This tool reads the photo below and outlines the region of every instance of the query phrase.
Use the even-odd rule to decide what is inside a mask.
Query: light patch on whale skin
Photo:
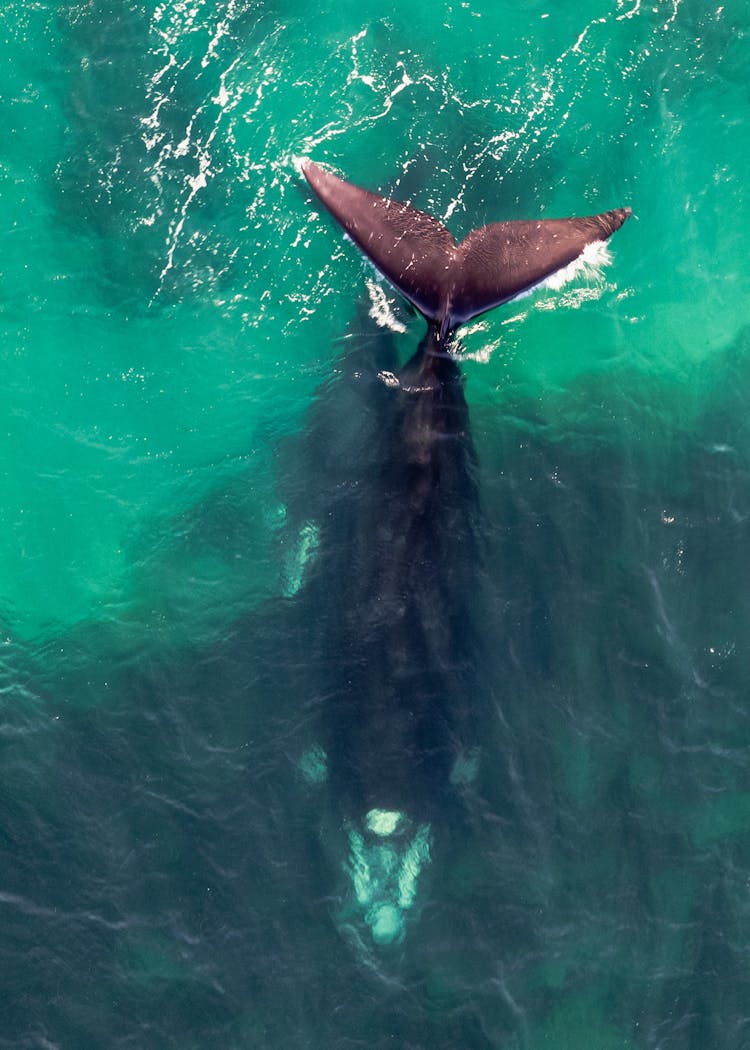
[[[413,905],[416,898],[420,874],[430,859],[430,824],[420,824],[410,842],[403,834],[409,823],[408,819],[398,811],[374,809],[368,812],[364,822],[369,836],[354,829],[349,830],[350,855],[345,870],[349,877],[360,912],[376,945],[399,943],[405,935],[406,914]]]
[[[289,554],[286,563],[285,581],[283,591],[284,596],[288,598],[294,597],[302,587],[307,566],[318,550],[320,539],[320,532],[318,526],[312,522],[306,522],[301,528],[296,546]]]
[[[430,861],[429,832],[429,825],[421,825],[403,860],[398,878],[400,908],[406,910],[413,905],[417,889],[419,875],[424,864]]]
[[[374,809],[369,811],[366,817],[366,825],[369,830],[380,836],[388,836],[394,833],[402,819],[401,813],[397,811],[391,811],[378,809]]]
[[[453,786],[465,786],[473,782],[476,778],[479,770],[480,762],[480,756],[477,751],[461,752],[455,759],[450,775],[450,781]]]
[[[306,782],[311,785],[319,785],[327,780],[327,754],[320,744],[315,744],[303,753],[298,763],[299,768]]]

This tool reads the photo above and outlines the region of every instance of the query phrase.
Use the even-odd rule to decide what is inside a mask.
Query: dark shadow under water
[[[366,581],[341,575],[342,564],[372,565],[353,522],[383,479],[383,417],[393,391],[377,375],[399,369],[399,344],[365,323],[350,338],[303,431],[279,446],[279,491],[288,511],[278,554],[290,564],[288,596],[267,602],[208,647],[168,652],[155,641],[133,651],[118,631],[86,626],[26,657],[10,644],[1,667],[8,705],[3,738],[0,1046],[153,1047],[365,1047],[458,1048],[582,1046],[731,1050],[748,1042],[747,972],[750,788],[747,758],[748,523],[750,519],[750,437],[742,392],[750,380],[750,342],[746,333],[717,366],[701,412],[681,426],[678,393],[623,376],[618,384],[587,381],[557,404],[506,400],[502,415],[474,414],[479,495],[467,469],[462,524],[472,523],[470,544],[451,550],[441,602],[456,602],[472,577],[479,605],[464,597],[451,631],[464,670],[458,707],[477,695],[482,746],[480,778],[450,814],[424,908],[402,944],[360,954],[336,930],[330,854],[321,828],[342,793],[341,784],[310,788],[299,769],[300,755],[326,731],[326,700],[352,676],[361,692],[389,668],[387,654],[370,663],[344,619]],[[318,552],[299,560],[299,533],[313,522]],[[328,647],[337,635],[350,647],[339,659]],[[381,644],[396,644],[381,626]]]

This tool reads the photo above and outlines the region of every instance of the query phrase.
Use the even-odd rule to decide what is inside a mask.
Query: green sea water
[[[577,1050],[731,1050],[750,1046],[750,659],[750,429],[750,270],[744,232],[750,146],[750,5],[689,0],[407,4],[101,0],[9,3],[0,12],[4,130],[0,146],[2,210],[0,500],[0,1047],[430,1047]],[[372,338],[370,272],[312,201],[295,163],[308,155],[365,187],[402,195],[446,221],[458,236],[489,220],[585,214],[629,204],[634,216],[612,239],[613,262],[601,277],[521,300],[472,323],[461,337],[497,606],[485,676],[498,703],[491,759],[519,790],[513,808],[453,845],[425,914],[394,957],[360,957],[333,927],[315,835],[319,803],[295,777],[307,713],[294,695],[306,661],[278,607],[292,603],[314,541],[301,551],[292,534],[319,496],[283,450],[306,435],[318,390],[329,388],[351,336]],[[404,360],[424,327],[394,301]]]

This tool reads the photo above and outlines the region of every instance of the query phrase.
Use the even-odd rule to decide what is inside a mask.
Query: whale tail
[[[322,203],[387,280],[420,311],[430,324],[436,327],[441,340],[447,339],[458,326],[487,311],[524,294],[581,259],[588,246],[604,242],[632,214],[630,208],[620,208],[592,216],[548,220],[496,222],[474,230],[458,245],[441,221],[408,205],[359,188],[306,160],[300,165],[304,176]]]

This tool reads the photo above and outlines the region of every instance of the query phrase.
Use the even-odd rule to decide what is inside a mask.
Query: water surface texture
[[[750,6],[681,0],[372,3],[259,0],[7,2],[1,13],[3,67],[0,451],[0,1048],[367,1050],[733,1050],[750,1046],[750,271],[745,230],[750,139]],[[479,319],[462,334],[465,389],[476,450],[476,602],[447,558],[467,676],[458,702],[481,718],[481,771],[462,821],[453,818],[403,938],[373,946],[341,912],[335,786],[324,780],[318,729],[330,684],[348,670],[332,656],[330,631],[347,599],[347,565],[372,563],[349,527],[353,493],[368,485],[387,387],[376,376],[408,360],[424,330],[320,212],[294,164],[303,155],[441,217],[458,236],[487,221],[591,213],[629,204],[635,215],[612,239],[613,262],[602,278],[531,296]]]

